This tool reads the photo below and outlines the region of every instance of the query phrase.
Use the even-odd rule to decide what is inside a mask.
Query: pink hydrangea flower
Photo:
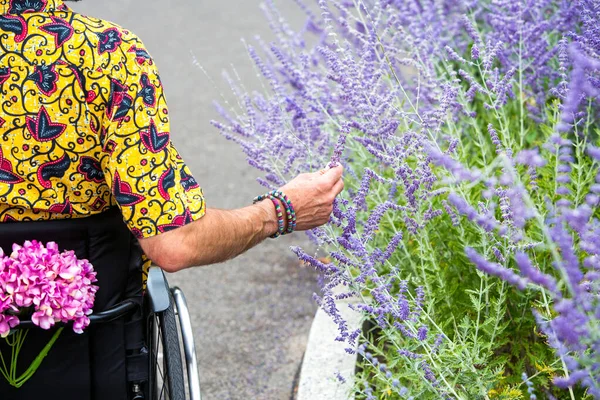
[[[98,287],[92,284],[97,281],[93,266],[86,260],[78,260],[73,250],[60,253],[57,243],[49,242],[46,246],[36,241],[27,241],[22,246],[14,243],[10,257],[6,257],[0,248],[0,335],[8,335],[11,329],[19,323],[19,318],[12,313],[33,307],[31,318],[33,323],[44,329],[49,329],[58,322],[73,322],[73,330],[80,334],[88,325]]]
[[[0,289],[0,337],[4,338],[8,335],[11,329],[16,326],[20,322],[16,316],[4,313],[7,311],[14,311],[17,309],[13,306],[11,297],[7,295],[2,293]]]

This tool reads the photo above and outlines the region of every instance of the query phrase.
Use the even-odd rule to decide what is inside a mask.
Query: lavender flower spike
[[[557,294],[557,287],[556,280],[552,277],[542,272],[532,264],[528,256],[523,252],[518,251],[515,255],[516,262],[523,275],[533,283],[537,284]]]
[[[527,282],[524,278],[521,277],[511,270],[496,263],[491,262],[484,258],[471,247],[467,247],[465,250],[467,256],[476,266],[481,271],[498,277],[515,286],[521,290],[525,289]]]
[[[600,161],[600,148],[596,147],[592,145],[588,145],[587,151],[588,153],[594,160],[599,161]]]
[[[517,163],[528,166],[535,167],[542,167],[546,164],[546,160],[540,156],[538,149],[530,149],[528,150],[523,150],[518,153],[516,157]]]

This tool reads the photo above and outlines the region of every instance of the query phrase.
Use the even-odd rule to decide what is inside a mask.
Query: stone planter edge
[[[348,354],[345,350],[349,344],[335,341],[338,334],[338,327],[320,307],[316,313],[310,330],[308,342],[301,369],[296,400],[345,400],[354,399],[354,396],[350,395],[354,382],[355,369],[357,360],[357,354]],[[337,303],[341,315],[347,323],[348,331],[352,332],[360,327],[362,322],[362,315],[350,309],[347,305],[358,302],[352,298]],[[346,381],[342,382],[335,377],[338,372]]]

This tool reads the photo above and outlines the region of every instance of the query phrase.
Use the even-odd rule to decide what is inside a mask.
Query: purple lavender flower
[[[448,55],[451,60],[456,61],[463,63],[467,63],[467,61],[462,57],[458,54],[457,54],[455,50],[448,46],[445,46],[445,49]]]
[[[516,161],[520,164],[525,165],[536,168],[543,167],[547,163],[545,159],[541,157],[537,149],[531,149],[529,150],[523,150],[518,153],[516,157]]]
[[[463,16],[462,22],[463,22],[466,31],[469,36],[475,43],[479,43],[481,40],[479,33],[475,27],[473,23],[467,16]]]
[[[526,288],[527,281],[511,270],[500,265],[489,261],[483,257],[472,248],[468,247],[465,250],[468,257],[475,265],[481,271],[498,277],[515,286],[522,291]]]
[[[507,261],[506,260],[501,251],[496,247],[492,247],[492,250],[496,259],[502,264],[503,264]]]
[[[427,326],[422,326],[418,329],[417,338],[421,341],[425,341],[427,338],[428,330]]]
[[[307,264],[312,266],[319,271],[323,273],[330,274],[337,272],[338,268],[334,265],[330,263],[331,264],[326,264],[307,254],[303,250],[298,247],[291,247],[290,250],[296,254],[301,261]]]
[[[471,52],[471,58],[474,60],[478,60],[480,57],[480,52],[479,48],[475,43],[472,47]]]
[[[426,361],[422,361],[420,365],[422,370],[423,370],[425,379],[430,382],[433,386],[437,386],[438,384],[437,377],[436,379],[435,375]]]
[[[329,167],[333,167],[337,166],[340,162],[341,158],[347,139],[348,135],[350,132],[350,124],[345,124],[340,130],[340,135],[339,133],[338,141],[334,149],[334,150]]]
[[[519,251],[515,254],[515,258],[518,266],[523,276],[533,283],[541,286],[545,288],[558,295],[557,288],[556,280],[552,277],[542,272],[537,268],[532,265],[531,261],[528,256],[524,253]]]
[[[462,181],[471,181],[476,180],[479,176],[479,171],[471,171],[465,168],[463,164],[453,159],[448,155],[442,153],[438,150],[433,147],[429,147],[428,154],[431,159],[431,161],[438,165],[447,169],[454,174],[457,180]]]
[[[559,128],[564,131],[569,130],[574,123],[579,106],[582,100],[588,96],[593,97],[597,95],[599,89],[590,82],[586,71],[593,70],[600,71],[600,60],[593,59],[584,54],[580,45],[573,43],[568,48],[569,55],[573,60],[573,69],[567,95],[564,102],[562,116],[562,122]]]
[[[421,359],[422,357],[422,355],[415,353],[405,349],[400,349],[399,351],[398,349],[398,354],[403,356],[409,359],[415,360],[416,359]]]
[[[451,208],[446,200],[445,199],[442,203],[444,208],[449,216],[450,216],[452,223],[453,226],[459,226],[460,222],[458,216],[455,211]]]
[[[592,145],[588,145],[587,150],[588,154],[597,161],[600,161],[600,148],[596,147]]]
[[[493,216],[489,215],[480,215],[471,205],[466,202],[466,200],[454,193],[451,193],[448,197],[448,199],[456,208],[459,213],[464,215],[471,221],[476,223],[488,232],[491,232],[497,227],[498,223]]]
[[[498,136],[497,132],[494,128],[492,124],[488,124],[488,131],[493,143],[496,147],[496,151],[498,154],[502,153],[503,149],[504,149],[502,144]]]
[[[397,248],[397,247],[401,245],[401,242],[403,238],[403,232],[399,232],[393,236],[389,242],[385,251],[381,255],[378,259],[381,263],[385,263],[388,259],[389,260],[392,255]]]
[[[279,20],[279,13],[271,12],[269,22],[278,37],[272,46],[258,41],[265,55],[251,47],[251,55],[273,94],[253,96],[238,92],[244,116],[231,118],[239,113],[221,110],[226,123],[216,125],[224,135],[240,144],[267,186],[279,185],[295,173],[319,169],[328,162],[344,164],[351,187],[336,204],[329,228],[311,231],[312,238],[329,251],[333,263],[325,264],[294,248],[297,256],[323,273],[323,295],[318,302],[340,326],[339,339],[350,343],[355,339],[338,315],[338,303],[350,293],[368,292],[373,301],[355,306],[381,328],[400,334],[412,347],[400,353],[414,360],[423,360],[419,341],[435,334],[440,343],[446,336],[419,326],[424,312],[437,313],[424,306],[424,285],[438,267],[423,259],[421,241],[431,231],[437,234],[430,240],[442,264],[457,254],[456,242],[466,245],[467,256],[480,270],[499,277],[523,290],[528,282],[546,288],[556,303],[558,316],[547,325],[539,324],[571,370],[583,369],[571,351],[591,347],[582,330],[571,336],[566,329],[573,322],[586,326],[590,314],[600,318],[593,295],[599,286],[596,280],[600,229],[594,215],[600,199],[600,175],[588,194],[570,181],[580,170],[571,141],[557,133],[541,149],[533,148],[555,124],[556,106],[561,113],[561,129],[577,128],[577,135],[586,128],[583,122],[595,120],[600,79],[597,66],[600,52],[598,20],[600,13],[591,1],[555,2],[540,0],[523,3],[501,0],[489,2],[443,0],[437,3],[369,0],[355,9],[355,2],[318,0],[321,16],[296,0],[309,18],[301,33],[313,32],[315,47]],[[430,364],[420,364],[426,379],[413,381],[416,390],[436,391],[438,397],[452,397],[439,387]],[[484,123],[492,143],[506,164],[496,170],[476,136]],[[562,272],[555,278],[533,265],[548,256],[548,246],[553,248],[554,267]],[[558,152],[557,182],[548,182],[547,154]],[[593,392],[594,384],[584,380],[593,375],[582,373],[568,384],[580,383]],[[467,246],[484,243],[494,263]],[[411,266],[416,261],[424,263],[424,276],[412,275]],[[416,301],[408,295],[408,273],[414,281]],[[588,147],[589,156],[599,161],[600,150]],[[332,288],[339,284],[353,287],[335,294]],[[577,312],[567,309],[561,298],[565,295]],[[527,137],[517,138],[519,121]],[[389,214],[394,230],[381,220]],[[473,289],[463,282],[458,291]],[[518,271],[509,268],[514,257]],[[445,211],[451,218],[435,218]],[[273,176],[274,170],[283,171],[283,176]],[[433,352],[446,351],[437,344]],[[498,126],[507,137],[498,137]],[[373,398],[371,386],[365,393]],[[438,230],[444,243],[438,243]],[[532,201],[538,209],[529,209]]]
[[[578,290],[580,281],[582,280],[583,276],[579,266],[579,261],[573,249],[573,241],[572,237],[566,229],[561,218],[550,230],[551,235],[553,240],[561,250],[562,259],[557,268],[565,270],[571,286],[574,290]]]
[[[432,350],[435,352],[438,352],[443,343],[444,339],[444,335],[442,334],[437,334],[436,337]]]

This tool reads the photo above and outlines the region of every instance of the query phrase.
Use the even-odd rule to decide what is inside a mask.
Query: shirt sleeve
[[[156,65],[140,40],[133,36],[127,38],[123,36],[122,62],[116,67],[108,78],[110,87],[101,132],[102,157],[101,162],[106,181],[129,229],[140,239],[178,228],[202,217],[205,212],[205,204],[202,190],[170,140],[170,125],[167,105]]]

